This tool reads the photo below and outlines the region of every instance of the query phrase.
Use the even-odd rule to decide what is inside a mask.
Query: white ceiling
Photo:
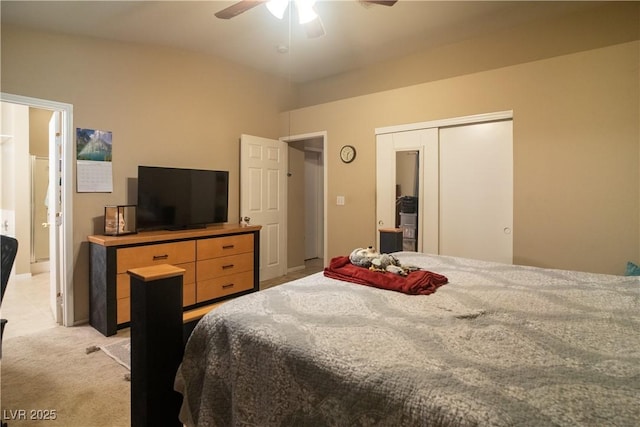
[[[230,1],[16,1],[1,0],[1,25],[14,24],[50,31],[123,41],[145,43],[186,49],[218,56],[300,82],[313,80],[440,45],[451,43],[516,25],[597,5],[589,1],[421,1],[401,0],[392,7],[372,5],[366,7],[356,0],[319,0],[316,9],[324,24],[326,36],[309,40],[300,26],[294,22],[290,25],[288,19],[280,21],[269,14],[264,5],[260,5],[230,20],[217,19],[214,13],[234,3]],[[288,46],[288,53],[278,53],[278,45]]]

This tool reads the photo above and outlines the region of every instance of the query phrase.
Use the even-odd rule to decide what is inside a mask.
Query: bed
[[[467,259],[402,252],[396,256],[404,264],[412,264],[448,277],[448,282],[431,295],[409,295],[329,278],[320,273],[230,301],[202,318],[187,343],[174,386],[184,396],[180,419],[188,426],[525,426],[637,426],[640,420],[640,278],[605,275],[500,264]]]

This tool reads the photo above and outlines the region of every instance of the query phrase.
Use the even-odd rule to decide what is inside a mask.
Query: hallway
[[[8,320],[4,333],[3,340],[19,336],[27,335],[51,328],[56,327],[51,310],[49,300],[49,272],[44,272],[32,276],[24,275],[12,275],[6,289],[0,309],[1,317]]]

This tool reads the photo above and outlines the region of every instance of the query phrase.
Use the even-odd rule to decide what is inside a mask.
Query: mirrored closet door
[[[404,250],[455,256],[511,263],[513,255],[513,149],[512,120],[494,120],[485,122],[445,125],[427,128],[381,133],[377,134],[377,229],[393,227],[402,229]]]

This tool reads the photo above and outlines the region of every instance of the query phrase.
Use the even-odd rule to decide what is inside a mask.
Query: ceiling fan
[[[325,31],[320,18],[317,14],[314,9],[315,0],[240,0],[232,5],[215,13],[215,16],[221,19],[230,19],[265,2],[269,11],[277,18],[282,19],[286,10],[290,3],[294,3],[298,13],[300,24],[305,26],[308,38],[316,38],[324,35]],[[368,6],[374,4],[388,6],[393,6],[398,0],[358,0],[361,5]]]

